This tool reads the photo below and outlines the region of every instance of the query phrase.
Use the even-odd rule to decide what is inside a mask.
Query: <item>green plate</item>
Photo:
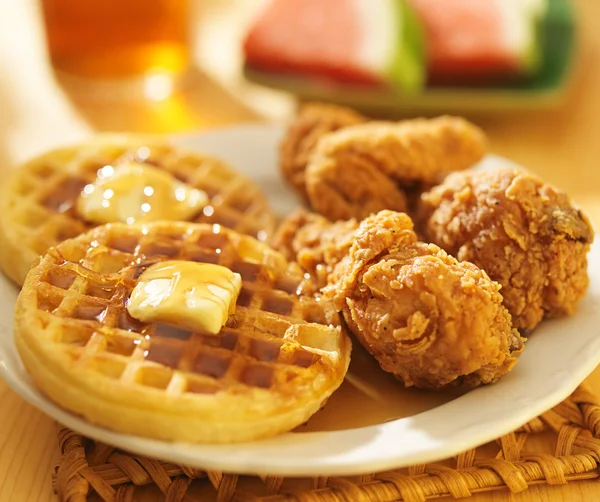
[[[340,84],[324,80],[262,72],[246,67],[243,72],[248,80],[269,87],[293,93],[304,99],[333,102],[372,112],[398,113],[429,112],[476,112],[528,110],[549,108],[559,105],[565,93],[574,64],[575,46],[575,23],[570,0],[549,0],[548,12],[540,27],[542,42],[543,63],[537,75],[527,81],[512,85],[477,87],[428,87],[419,94],[408,95],[392,90],[377,90]]]

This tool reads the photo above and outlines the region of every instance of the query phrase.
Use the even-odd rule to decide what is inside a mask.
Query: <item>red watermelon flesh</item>
[[[434,83],[454,81],[477,80],[487,80],[521,74],[527,65],[527,53],[531,41],[527,33],[522,33],[529,28],[523,26],[528,20],[519,18],[523,13],[509,10],[519,8],[510,5],[512,0],[409,0],[422,22],[425,32],[427,51],[429,81]]]
[[[357,57],[363,37],[361,30],[361,22],[353,0],[275,0],[266,9],[247,35],[244,45],[247,65],[255,69],[280,73],[291,73],[327,77],[342,82],[364,84],[382,84],[382,77],[363,66]]]

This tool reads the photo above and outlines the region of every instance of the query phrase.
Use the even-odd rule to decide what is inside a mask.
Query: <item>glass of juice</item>
[[[188,0],[41,0],[50,57],[53,65],[59,71],[84,78],[113,79],[132,77],[153,73],[165,73],[175,75],[181,73],[188,67],[190,59],[189,26],[189,9]]]

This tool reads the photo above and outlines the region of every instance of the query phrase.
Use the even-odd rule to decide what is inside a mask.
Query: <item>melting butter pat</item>
[[[106,166],[99,171],[96,181],[86,186],[77,201],[77,211],[87,220],[100,224],[120,221],[130,223],[137,221],[152,221],[161,219],[176,220],[187,220],[207,205],[208,197],[206,193],[181,182],[166,171],[140,163],[133,162],[115,167]]]
[[[136,286],[131,293],[127,306],[127,310],[131,316],[143,322],[155,322],[168,324],[199,333],[217,334],[225,324],[229,316],[234,313],[236,302],[241,289],[242,282],[240,274],[233,272],[227,268],[217,265],[174,260],[161,262],[150,266],[139,278]]]

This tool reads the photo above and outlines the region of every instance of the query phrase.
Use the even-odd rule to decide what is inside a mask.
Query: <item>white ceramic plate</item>
[[[16,288],[0,275],[0,372],[13,389],[35,406],[65,425],[88,436],[133,452],[187,465],[240,473],[268,473],[276,475],[340,475],[382,470],[439,460],[488,441],[513,430],[566,398],[600,361],[600,337],[597,332],[600,319],[600,246],[595,246],[589,255],[590,290],[574,317],[543,323],[528,342],[525,352],[515,370],[497,384],[480,388],[461,396],[401,389],[388,375],[383,374],[365,353],[356,347],[353,356],[352,376],[330,400],[327,407],[298,432],[251,443],[219,446],[170,443],[117,433],[93,425],[58,407],[36,390],[20,361],[12,339],[13,307],[17,293]],[[277,146],[282,130],[275,126],[246,126],[179,138],[178,142],[222,157],[258,182],[270,197],[274,208],[282,214],[297,206],[297,200],[281,179],[276,166]],[[491,156],[483,163],[487,166],[506,161]]]

